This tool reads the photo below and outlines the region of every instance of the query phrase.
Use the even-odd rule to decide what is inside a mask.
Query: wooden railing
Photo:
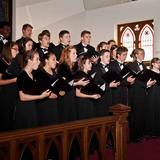
[[[39,160],[48,160],[47,156],[52,146],[58,151],[59,160],[69,160],[69,155],[72,144],[74,140],[78,143],[80,149],[80,153],[81,160],[89,160],[89,147],[93,136],[97,138],[98,144],[98,151],[100,160],[105,160],[107,137],[108,133],[111,131],[114,138],[114,160],[126,160],[126,152],[127,138],[126,131],[128,123],[127,120],[128,113],[131,109],[129,107],[119,104],[111,107],[110,109],[113,114],[112,116],[103,117],[101,118],[97,118],[66,123],[64,124],[54,125],[38,128],[28,129],[0,134],[0,160],[21,160],[25,152],[32,157],[28,159]]]

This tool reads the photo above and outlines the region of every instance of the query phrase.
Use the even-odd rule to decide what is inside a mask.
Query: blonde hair
[[[131,54],[130,57],[132,57],[135,61],[137,59],[136,55],[140,52],[143,52],[145,55],[145,53],[144,49],[140,48],[136,48],[138,49],[134,49]]]

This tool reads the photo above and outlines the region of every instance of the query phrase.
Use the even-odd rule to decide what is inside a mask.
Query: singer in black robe
[[[109,69],[109,65],[104,66],[104,65],[101,64],[103,63],[99,63],[93,67],[93,73],[95,73],[94,82],[95,84],[100,85],[100,86],[105,84],[105,91],[104,95],[100,96],[102,97],[96,100],[94,100],[95,111],[95,115],[96,117],[100,116],[104,116],[108,115],[109,107],[111,104],[111,89],[109,87],[109,83],[108,85],[102,77],[102,75],[106,73],[105,67],[107,67],[107,69]]]
[[[160,125],[159,127],[160,121],[160,101],[159,97],[160,93],[160,86],[156,84],[155,85],[148,89],[148,93],[146,97],[145,114],[145,135],[150,136],[160,136]]]
[[[1,124],[0,131],[5,131],[13,129],[13,115],[14,109],[18,99],[18,95],[17,84],[15,83],[17,82],[9,84],[0,86],[0,115],[1,113],[0,118],[1,119],[0,122]],[[10,72],[10,70],[16,71],[14,70],[17,70],[16,66],[12,65],[12,62],[11,64],[7,64],[5,60],[2,58],[0,58],[0,71],[1,79],[4,80],[14,79],[17,76],[8,72]]]
[[[148,87],[145,106],[145,134],[152,137],[153,136],[160,136],[160,124],[159,126],[160,120],[160,97],[159,99],[160,91],[160,59],[158,58],[153,58],[151,61],[151,68],[152,74],[153,72],[155,76],[154,78],[156,79],[156,83],[149,88]]]
[[[2,115],[0,118],[2,118],[2,126],[1,124],[2,130],[8,130],[13,129],[13,114],[15,106],[16,103],[18,98],[18,94],[16,82],[16,78],[20,71],[20,69],[17,63],[16,58],[18,54],[19,51],[18,46],[15,42],[7,42],[4,46],[3,48],[2,55],[0,58],[0,82],[1,80],[0,87],[0,108],[2,109],[1,113]]]
[[[117,88],[113,88],[111,89],[112,97],[112,105],[114,105],[120,103],[127,105],[128,101],[128,91],[127,86],[129,85],[126,79],[124,79]],[[110,69],[118,74],[120,74],[121,70],[121,69],[120,65],[124,65],[125,64],[119,64],[119,63],[116,59],[115,61],[111,61],[110,65]]]
[[[90,98],[88,98],[76,97],[76,105],[78,113],[78,119],[80,119],[93,118],[94,116],[94,104],[92,99]],[[82,71],[78,71],[75,76],[77,77],[78,75],[79,79],[85,78],[86,79],[90,79],[90,78],[89,74],[86,74],[86,73]],[[81,90],[82,86],[76,86],[76,88]],[[86,92],[85,94],[87,94]]]
[[[54,52],[58,61],[60,60],[63,49],[64,49],[70,45],[70,40],[71,42],[70,36],[70,32],[67,30],[61,30],[59,33],[59,43],[56,47],[55,45],[55,51]]]
[[[63,122],[72,121],[77,119],[77,113],[75,97],[75,93],[74,88],[70,91],[66,92],[64,96],[63,97],[59,97],[58,100],[59,116],[61,120],[59,121]],[[71,70],[68,65],[64,62],[65,63],[61,63],[58,67],[58,75],[64,78],[65,78],[65,79],[68,83],[72,81],[73,80],[73,76],[76,71],[76,67]]]
[[[37,101],[37,111],[38,121],[39,125],[47,125],[54,124],[58,123],[58,111],[57,98],[53,99],[47,98],[40,100]],[[41,90],[40,94],[44,91],[51,88],[51,85],[54,81],[56,77],[56,73],[55,75],[53,71],[53,75],[52,75],[47,72],[42,68],[43,69],[40,69],[36,72],[37,86],[39,90]]]
[[[129,116],[130,132],[130,139],[134,141],[136,141],[143,136],[144,132],[144,124],[145,108],[146,92],[147,84],[143,82],[136,79],[134,84],[130,86],[129,87],[128,97],[129,101],[129,106],[131,106],[131,111]],[[133,71],[137,72],[141,71],[140,67],[136,59],[135,61],[128,63],[128,65]],[[141,67],[144,69],[146,69],[146,67],[142,61]]]
[[[37,120],[37,116],[36,105],[34,100],[32,101],[21,101],[19,100],[18,104],[16,106],[15,111],[15,115],[14,128],[17,129],[27,128],[36,127],[38,124]],[[31,95],[37,95],[36,86],[36,81],[35,79],[31,79],[28,75],[24,69],[20,74],[17,79],[18,90],[21,91],[23,91],[23,93]]]

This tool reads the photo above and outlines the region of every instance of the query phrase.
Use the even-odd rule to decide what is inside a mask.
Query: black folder
[[[160,84],[160,74],[157,73],[151,70],[147,69],[145,70],[138,76],[138,80],[142,81],[146,83],[147,83],[147,82],[149,79],[158,81],[156,82],[159,86]]]
[[[113,81],[118,82],[123,80],[123,79],[120,74],[116,73],[115,71],[109,70],[109,71],[102,75],[102,77],[108,84],[112,82]]]
[[[78,55],[78,57],[83,56],[90,58],[94,56],[95,57],[99,56],[99,53],[95,51],[86,51],[88,52],[82,51],[84,52],[80,52]]]
[[[47,79],[44,77],[45,78],[37,81],[37,85],[36,89],[38,94],[40,94],[44,92],[44,91],[48,89],[54,93],[58,95],[59,95],[59,92],[62,91],[68,92],[68,91],[72,90],[73,86],[73,81],[69,82],[66,81],[61,77],[58,76],[56,77],[52,80]]]
[[[123,69],[121,70],[120,74],[123,80],[124,79],[125,79],[131,76],[135,78],[139,76],[140,75],[142,71],[136,72],[128,67],[127,65],[124,65]]]
[[[58,94],[59,94],[60,91],[64,91],[67,92],[73,89],[73,80],[69,82],[68,82],[61,77],[57,78],[50,86],[50,90],[55,93]]]
[[[105,92],[105,84],[104,84],[101,86],[97,86],[95,83],[91,82],[89,83],[85,86],[81,88],[81,92],[89,95],[98,94],[103,95]]]
[[[88,81],[86,80],[93,81],[94,80],[96,73],[97,72],[87,74],[82,71],[79,71],[73,75],[74,82],[76,82],[82,79],[85,79],[82,81]]]
[[[135,78],[139,76],[143,71],[136,72],[129,68],[128,66],[124,65],[124,67],[119,74],[114,71],[110,70],[103,75],[102,76],[103,79],[108,83],[110,83],[115,80],[116,82],[123,81],[125,79],[126,79],[131,76]]]

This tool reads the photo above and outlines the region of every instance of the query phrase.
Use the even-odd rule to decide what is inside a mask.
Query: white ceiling
[[[30,5],[34,5],[35,4],[44,2],[49,1],[53,1],[51,0],[16,0],[16,6],[18,7],[22,7]]]
[[[103,7],[114,5],[120,4],[128,2],[134,1],[136,0],[74,0],[77,1],[83,1],[84,6],[85,10],[89,10]],[[39,3],[45,3],[51,1],[55,1],[53,0],[17,0],[18,4],[17,2],[16,5],[17,7],[21,7],[33,5]],[[59,0],[62,1],[70,1],[68,0]]]
[[[83,0],[84,2],[84,7],[87,11],[88,10],[99,8],[106,7],[108,6],[120,4],[133,1],[134,0]]]

